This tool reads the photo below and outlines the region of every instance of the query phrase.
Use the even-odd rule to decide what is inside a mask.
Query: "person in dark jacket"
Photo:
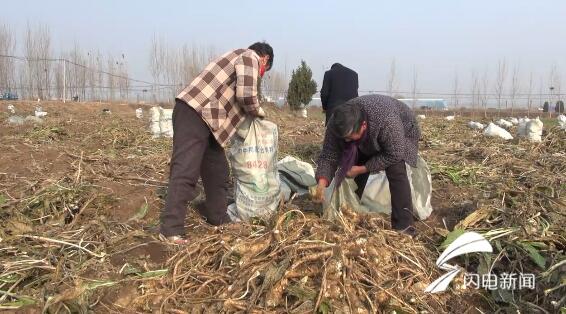
[[[323,200],[324,190],[334,178],[337,187],[344,177],[354,178],[358,188],[356,194],[361,198],[370,173],[385,172],[389,182],[392,206],[391,225],[395,229],[414,236],[415,231],[413,224],[413,208],[410,185],[406,169],[406,163],[415,168],[418,156],[418,143],[420,136],[420,130],[414,114],[406,104],[391,97],[380,95],[368,95],[355,98],[336,108],[333,115],[328,124],[321,154],[317,162],[316,176],[318,184],[316,195],[319,201]]]
[[[331,116],[335,107],[353,98],[358,97],[358,74],[354,71],[338,63],[332,65],[330,70],[325,72],[322,87],[320,92],[323,111],[326,113],[326,125]]]

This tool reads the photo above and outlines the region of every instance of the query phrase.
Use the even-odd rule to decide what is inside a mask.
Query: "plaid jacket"
[[[215,138],[222,147],[226,146],[239,125],[244,119],[246,114],[256,116],[260,107],[257,95],[257,82],[259,74],[259,57],[253,50],[245,49],[238,49],[226,53],[210,63],[176,98],[183,101],[196,110],[196,111],[207,124]]]

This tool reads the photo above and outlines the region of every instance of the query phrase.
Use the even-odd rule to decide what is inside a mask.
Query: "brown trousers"
[[[409,180],[407,174],[405,162],[401,161],[399,163],[392,165],[385,169],[386,176],[388,180],[391,197],[392,210],[391,217],[391,224],[393,229],[398,230],[403,230],[414,224],[412,198]],[[358,176],[354,179],[358,187],[356,193],[361,200],[366,183],[369,177],[369,172]],[[359,151],[357,165],[364,165],[370,158]]]
[[[161,213],[161,233],[166,236],[185,235],[185,223],[188,203],[196,198],[197,194],[196,187],[199,177],[201,177],[206,197],[204,207],[200,212],[210,224],[218,225],[231,221],[226,212],[227,208],[227,198],[229,169],[224,150],[214,138],[209,128],[196,111],[181,100],[177,100],[173,112],[173,149],[170,168],[170,178],[165,208]]]

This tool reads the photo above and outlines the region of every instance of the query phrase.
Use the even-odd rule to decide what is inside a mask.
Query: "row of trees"
[[[44,99],[77,97],[82,100],[130,100],[136,96],[146,96],[152,101],[171,100],[185,85],[189,83],[216,54],[216,49],[211,46],[186,45],[178,46],[168,44],[163,37],[153,36],[149,48],[148,68],[152,78],[152,82],[128,78],[128,60],[124,54],[117,55],[104,54],[99,51],[88,51],[75,44],[72,48],[57,55],[54,54],[50,30],[45,26],[27,26],[21,42],[17,42],[15,34],[9,27],[0,24],[0,92],[11,91],[18,93],[21,98],[31,99],[38,98]],[[547,80],[536,82],[531,71],[528,82],[521,80],[521,70],[517,65],[510,69],[505,59],[498,61],[496,73],[491,80],[487,71],[480,73],[472,70],[470,88],[462,88],[459,73],[454,74],[453,93],[427,96],[450,99],[453,106],[471,105],[475,108],[487,110],[488,106],[496,104],[497,108],[514,109],[525,104],[540,103],[547,101],[554,103],[558,98],[549,97],[548,87],[555,87],[549,92],[554,95],[561,95],[561,77],[557,65],[552,67]],[[266,99],[276,100],[280,97],[284,97],[289,89],[289,103],[296,104],[295,96],[300,94],[298,88],[310,92],[313,88],[311,72],[303,61],[300,67],[293,73],[293,77],[300,76],[295,81],[303,81],[298,85],[288,85],[286,76],[274,70],[268,71],[262,82],[262,94]],[[399,93],[399,80],[396,62],[392,59],[385,92],[394,97],[409,96],[414,99],[423,94],[418,91],[418,70],[414,65],[411,90]],[[310,71],[310,80],[302,77]],[[537,94],[534,89],[538,83],[539,89]],[[13,57],[21,54],[23,58]]]
[[[158,84],[152,86],[152,94],[155,99],[164,99],[169,98],[173,99],[180,90],[202,71],[208,62],[216,56],[216,49],[212,46],[208,47],[204,47],[184,45],[180,47],[175,47],[167,44],[163,37],[158,37],[154,35],[150,43],[149,60],[149,68],[153,81]]]
[[[506,59],[500,59],[497,65],[495,74],[492,80],[487,70],[480,74],[475,70],[471,72],[471,87],[467,90],[461,86],[460,74],[456,71],[454,76],[452,93],[435,95],[426,98],[438,97],[443,98],[448,96],[454,107],[471,106],[477,110],[487,110],[492,104],[499,109],[508,109],[512,111],[517,108],[526,106],[530,108],[533,103],[541,104],[549,99],[552,103],[561,99],[561,76],[557,65],[552,65],[546,82],[541,76],[538,83],[539,91],[535,91],[534,73],[531,71],[528,76],[528,81],[521,81],[522,75],[520,65],[515,65],[511,70]],[[410,93],[412,99],[416,99],[418,94],[418,73],[416,66],[413,67],[413,77],[410,91],[399,92],[399,80],[395,58],[391,62],[385,92],[392,97],[405,98],[405,93]]]
[[[24,99],[64,99],[70,99],[74,97],[85,100],[107,100],[128,99],[132,81],[128,77],[128,67],[125,55],[116,56],[110,55],[105,56],[98,51],[85,51],[76,43],[72,49],[61,52],[57,57],[53,51],[50,30],[45,26],[32,26],[28,25],[23,37],[23,43],[18,47],[13,31],[5,25],[0,25],[0,91],[9,91]],[[23,54],[23,58],[16,55]]]
[[[159,83],[154,87],[161,86],[152,91],[157,99],[172,98],[178,94],[179,90],[191,82],[213,58],[217,56],[217,49],[213,46],[204,47],[193,45],[189,45],[175,46],[167,43],[164,37],[159,37],[154,35],[151,41],[149,57],[149,69],[154,82]],[[283,74],[274,70],[270,70],[263,78],[261,84],[262,96],[267,99],[274,99],[284,94],[287,87],[287,81]]]
[[[99,51],[86,51],[76,44],[69,50],[56,55],[53,50],[50,30],[45,26],[27,26],[22,44],[17,45],[15,32],[5,25],[0,25],[0,92],[8,91],[16,94],[23,99],[66,99],[77,98],[81,100],[107,101],[130,100],[141,97],[153,102],[170,100],[203,69],[208,62],[216,56],[216,50],[213,46],[206,47],[184,45],[179,47],[168,45],[162,37],[153,36],[150,44],[148,68],[152,78],[152,82],[129,78],[128,61],[124,53],[117,56],[103,54]],[[285,77],[279,72],[271,71],[264,77],[263,88],[265,96],[279,96],[287,87]]]
[[[527,94],[521,94],[520,70],[517,65],[509,72],[505,58],[498,62],[494,87],[490,85],[489,77],[487,71],[480,77],[476,71],[472,72],[472,86],[468,96],[473,108],[477,111],[482,109],[487,112],[489,101],[495,101],[498,109],[511,109],[511,115],[518,106],[518,99],[526,100],[529,111],[534,98],[533,89],[534,85],[532,72],[530,73]],[[314,93],[316,93],[316,83],[312,78],[312,70],[302,60],[299,69],[293,71],[288,90],[288,103],[293,107],[298,108],[310,102]],[[396,64],[395,60],[392,60],[386,87],[386,92],[391,96],[397,98],[407,98],[398,92],[398,86]],[[561,84],[559,72],[556,66],[552,66],[549,80],[552,90],[558,99],[561,94]],[[460,90],[458,73],[455,73],[452,98],[454,108],[458,108],[461,100],[458,96],[463,95]],[[418,71],[414,66],[411,90],[412,104],[415,108],[418,92],[417,88],[418,80]],[[543,90],[539,94],[539,101],[542,105]],[[552,98],[552,94],[545,95]],[[509,85],[508,91],[505,86]],[[541,89],[543,84],[541,79]]]
[[[17,94],[21,99],[69,99],[114,101],[119,100],[131,100],[133,96],[141,96],[153,102],[170,100],[199,73],[216,54],[216,50],[213,46],[204,47],[193,45],[169,46],[163,37],[153,36],[150,43],[148,68],[152,78],[152,82],[129,78],[127,57],[123,53],[118,56],[104,55],[99,51],[86,51],[77,44],[71,49],[56,56],[53,51],[50,30],[44,26],[28,26],[24,34],[23,44],[17,46],[15,33],[5,25],[0,25],[0,92],[9,91]],[[262,82],[263,95],[270,98],[276,98],[283,95],[287,88],[287,81],[283,74],[272,70],[267,73]]]

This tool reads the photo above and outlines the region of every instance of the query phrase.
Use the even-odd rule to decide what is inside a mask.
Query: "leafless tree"
[[[166,99],[171,100],[179,93],[181,89],[192,81],[216,55],[214,46],[204,47],[184,45],[179,48],[173,46],[156,49],[162,52],[161,79],[158,84],[165,85],[155,89],[163,90],[167,92]]]
[[[471,102],[472,116],[474,116],[475,112],[479,103],[478,91],[479,87],[479,82],[476,71],[472,71],[471,78],[472,85],[471,90]],[[455,86],[457,86],[457,78],[456,76],[455,82]],[[456,89],[455,87],[455,95],[457,94]]]
[[[559,69],[557,65],[553,64],[551,68],[549,79],[550,85],[552,87],[549,104],[549,117],[553,116],[552,115],[552,111],[551,109],[553,104],[556,105],[557,100],[560,100],[561,92],[561,77]]]
[[[97,52],[96,59],[96,66],[95,70],[96,78],[96,84],[98,87],[98,98],[99,102],[103,100],[104,94],[104,68],[105,70],[103,57],[100,52]]]
[[[396,64],[395,59],[392,59],[390,66],[389,79],[388,77],[387,88],[387,92],[389,96],[393,97],[395,95],[393,95],[397,88],[397,84],[396,77],[397,76],[396,69]]]
[[[543,82],[543,78],[542,75],[539,79],[539,106],[543,106],[543,90],[544,86]],[[538,109],[538,106],[537,107]]]
[[[165,61],[163,74],[164,78],[163,82],[168,85],[164,90],[168,93],[165,94],[167,99],[173,99],[177,93],[178,87],[181,81],[182,73],[182,62],[180,53],[182,53],[182,50],[178,50],[172,47],[170,47],[166,50],[166,54],[164,60]],[[164,88],[159,87],[160,90]]]
[[[31,60],[35,57],[35,50],[34,48],[35,44],[32,37],[33,33],[31,28],[28,23],[26,31],[25,44],[25,53],[27,58],[26,62],[25,73],[25,84],[24,82],[27,97],[37,97],[36,81],[33,78],[35,74],[36,70],[36,61]]]
[[[15,67],[15,62],[13,58],[5,57],[0,57],[0,91],[5,90],[10,91],[16,88]],[[16,42],[11,30],[8,26],[0,24],[0,54],[7,56],[13,56],[15,51],[16,46]]]
[[[513,116],[514,115],[515,99],[520,89],[519,76],[519,65],[515,65],[513,69],[511,80],[510,101],[511,99],[511,116]]]
[[[63,75],[64,68],[62,63],[60,62],[56,62],[53,66],[53,73],[54,85],[55,91],[53,95],[58,99],[62,99],[64,87],[64,73]]]
[[[287,88],[288,84],[283,74],[275,70],[271,70],[263,77],[261,85],[262,87],[262,95],[272,98],[275,102],[279,97],[285,97],[285,89]]]
[[[108,101],[111,102],[115,100],[116,75],[116,62],[113,57],[109,55],[107,61],[107,75]]]
[[[95,71],[94,70],[96,66],[96,58],[94,53],[92,52],[88,52],[87,55],[87,66],[88,68],[86,72],[86,81],[89,88],[89,97],[87,97],[91,100],[95,100],[96,98],[96,88],[97,76]],[[86,101],[86,96],[85,99]]]
[[[412,110],[414,111],[416,107],[417,97],[417,88],[418,74],[415,64],[413,67],[413,72],[412,91],[412,100],[413,98],[412,105]]]
[[[118,80],[118,86],[120,95],[120,99],[124,101],[128,101],[129,97],[129,87],[128,70],[128,66],[126,60],[125,54],[122,54],[119,62],[119,66],[118,73],[120,77]]]
[[[483,92],[481,97],[482,103],[484,110],[484,117],[487,118],[487,105],[489,102],[489,74],[487,73],[487,69],[486,69],[483,74],[482,81],[482,88]]]
[[[532,100],[533,80],[533,73],[531,70],[529,77],[529,84],[527,98],[527,116],[530,117],[531,106]]]
[[[158,84],[160,83],[165,71],[166,64],[167,50],[166,43],[163,37],[161,36],[158,38],[154,33],[150,46],[150,56],[149,58],[150,72],[153,78],[153,81]],[[157,86],[152,86],[152,92],[154,99],[159,96],[155,94],[159,92],[158,91]]]
[[[40,25],[34,28],[33,28],[28,24],[26,33],[24,50],[27,60],[27,84],[31,90],[31,94],[40,98],[45,99],[49,98],[50,92],[51,58],[51,39],[49,29],[45,26]]]
[[[499,112],[499,115],[501,115],[501,103],[502,95],[504,90],[504,86],[507,73],[507,68],[505,59],[498,61],[498,67],[496,80],[495,91],[497,99],[497,103]]]
[[[71,63],[65,68],[68,68],[66,78],[67,83],[70,84],[69,93],[67,96],[74,97],[80,95],[80,98],[86,98],[87,73],[88,69],[86,68],[87,60],[83,52],[76,42],[73,48],[70,53],[70,59]]]
[[[459,105],[459,84],[458,73],[456,70],[455,72],[453,86],[453,103],[455,108],[457,108]]]

